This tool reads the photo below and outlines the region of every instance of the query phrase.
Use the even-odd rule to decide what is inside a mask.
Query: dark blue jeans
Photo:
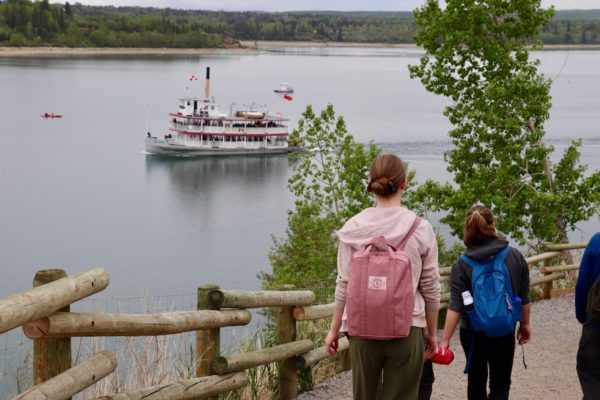
[[[511,377],[515,348],[515,337],[514,333],[505,336],[494,338],[488,337],[484,333],[465,329],[460,329],[460,336],[461,344],[469,361],[467,399],[472,400],[508,400],[511,382]],[[489,373],[489,396],[487,391],[488,371]]]

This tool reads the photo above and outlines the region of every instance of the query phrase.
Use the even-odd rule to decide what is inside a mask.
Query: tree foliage
[[[0,1],[0,45],[19,46],[47,45],[77,47],[172,47],[176,48],[229,47],[238,45],[237,40],[332,41],[370,43],[412,43],[417,26],[411,12],[344,12],[324,11],[268,13],[264,12],[236,12],[165,9],[142,7],[88,6],[80,3],[50,4],[46,1],[11,0],[4,2]],[[545,43],[558,44],[600,44],[600,10],[562,11],[557,17],[546,24],[539,36]]]
[[[578,142],[573,142],[553,170],[549,160],[553,148],[543,144],[544,124],[548,120],[551,101],[549,93],[551,81],[537,72],[539,61],[529,59],[528,45],[540,45],[535,40],[540,30],[551,18],[553,10],[541,9],[540,0],[489,0],[483,1],[451,0],[443,11],[436,0],[430,0],[414,12],[419,27],[415,39],[427,51],[418,65],[409,66],[412,78],[419,78],[428,91],[451,98],[452,103],[444,112],[454,127],[449,133],[453,146],[445,155],[449,171],[454,174],[454,185],[428,182],[427,193],[421,195],[434,209],[447,211],[443,221],[449,224],[456,235],[460,234],[466,209],[479,200],[497,214],[499,230],[521,241],[553,241],[566,239],[566,231],[574,228],[578,222],[589,219],[598,209],[600,182],[600,172],[585,176],[585,166],[579,165]]]
[[[364,145],[356,142],[348,132],[343,117],[336,117],[334,107],[330,104],[319,114],[315,114],[311,106],[307,107],[291,137],[291,141],[300,141],[307,151],[300,159],[294,169],[294,174],[289,180],[288,188],[295,197],[295,206],[293,211],[289,211],[286,237],[278,240],[274,238],[274,244],[269,255],[273,273],[261,273],[264,288],[276,288],[282,284],[294,284],[298,287],[332,287],[335,281],[337,246],[335,231],[340,228],[346,220],[364,208],[373,205],[373,199],[365,190],[368,178],[368,167],[379,151],[373,144]]]

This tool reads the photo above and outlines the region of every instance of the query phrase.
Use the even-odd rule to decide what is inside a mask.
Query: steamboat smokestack
[[[210,67],[207,67],[206,70],[205,92],[205,99],[209,99],[210,85]]]

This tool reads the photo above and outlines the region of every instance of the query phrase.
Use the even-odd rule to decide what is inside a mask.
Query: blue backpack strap
[[[469,257],[463,254],[461,255],[460,255],[459,259],[468,265],[472,268],[475,268],[478,264],[476,261]]]
[[[504,262],[506,257],[510,251],[510,247],[507,245],[504,249],[497,254],[494,265],[495,269],[501,271],[505,275],[506,288],[512,299],[513,296],[512,283],[508,269]]]

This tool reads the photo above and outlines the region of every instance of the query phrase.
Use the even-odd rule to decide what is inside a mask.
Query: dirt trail
[[[574,315],[574,295],[571,294],[551,299],[532,303],[532,341],[524,347],[527,369],[523,367],[521,346],[517,346],[512,377],[511,400],[577,400],[583,398],[576,372],[576,355],[581,329]],[[458,340],[458,332],[455,332],[451,346],[455,351],[456,358],[450,366],[434,365],[435,377],[432,400],[454,400],[465,399],[467,379],[463,372],[465,358]],[[339,375],[317,386],[313,391],[301,394],[297,399],[304,400],[338,400],[352,399],[350,371]]]

